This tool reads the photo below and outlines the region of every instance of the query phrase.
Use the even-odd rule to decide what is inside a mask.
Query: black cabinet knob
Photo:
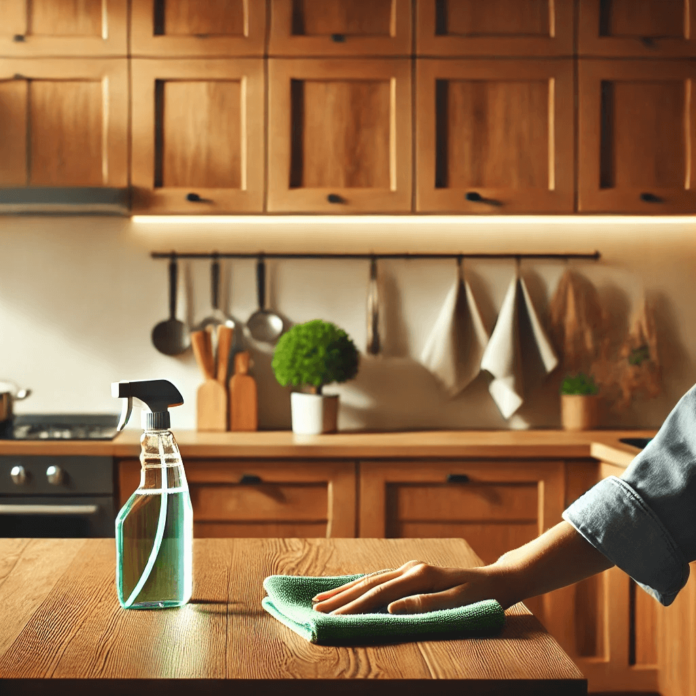
[[[331,39],[332,41],[337,43],[341,43],[345,42],[346,38],[344,34],[336,33],[335,33],[331,35]]]
[[[17,34],[13,36],[13,41],[16,42],[25,42],[25,36],[20,34]]]
[[[258,484],[262,483],[262,479],[259,476],[250,474],[243,474],[239,482],[240,485],[251,485]]]
[[[663,201],[661,197],[649,192],[644,192],[640,194],[640,200],[647,203],[659,203]]]
[[[482,202],[483,198],[479,193],[474,191],[470,191],[465,194],[465,198],[467,201],[476,202]]]
[[[193,192],[186,194],[186,200],[190,202],[202,202],[203,200],[200,196],[199,194]]]
[[[447,483],[468,483],[470,480],[469,476],[465,474],[449,474],[447,477]]]
[[[344,203],[346,202],[344,198],[337,194],[332,193],[327,195],[327,200],[328,202],[333,204]]]

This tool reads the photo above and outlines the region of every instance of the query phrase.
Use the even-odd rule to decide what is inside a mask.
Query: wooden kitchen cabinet
[[[411,210],[412,157],[411,92],[411,62],[407,59],[269,59],[269,161],[267,207],[269,212],[320,212],[324,213],[407,212]]]
[[[126,59],[11,59],[0,60],[0,186],[127,187],[128,96]]]
[[[260,0],[149,0],[135,0],[131,5],[131,55],[136,56],[181,58],[186,57],[224,57],[263,56],[265,48],[267,2]]]
[[[132,176],[134,212],[198,214],[248,212],[263,211],[265,154],[264,141],[264,68],[262,59],[214,59],[166,60],[133,59],[131,63],[132,87]]]
[[[385,538],[423,538],[460,537],[465,539],[486,564],[492,563],[504,553],[527,543],[561,520],[564,501],[564,463],[559,461],[440,461],[402,462],[361,461],[359,473],[360,491],[359,536]],[[552,594],[525,602],[552,634],[565,619]]]
[[[583,59],[578,61],[579,89],[578,207],[580,212],[664,214],[675,213],[692,213],[696,208],[696,193],[694,189],[694,131],[695,117],[691,94],[696,73],[696,64],[688,61],[599,60]]]
[[[1,0],[0,5],[0,56],[13,57],[78,56],[127,56],[127,22],[128,0],[38,0]]]
[[[509,56],[572,56],[574,49],[574,0],[457,0],[416,0],[416,51],[418,56],[486,56],[490,57]]]
[[[580,0],[578,4],[578,55],[584,56],[660,58],[665,57],[692,57],[696,55],[696,21],[694,0]]]
[[[574,206],[574,150],[573,65],[571,60],[439,60],[421,59],[416,61],[416,206],[417,212],[493,214],[520,213],[572,213]]]
[[[314,461],[307,463],[280,461],[197,460],[187,459],[185,467],[194,513],[194,537],[356,537],[356,475],[354,462],[332,461]],[[140,461],[124,460],[119,463],[120,500],[122,506],[140,483]]]
[[[412,51],[412,39],[411,0],[271,0],[269,54],[275,56],[409,56]]]

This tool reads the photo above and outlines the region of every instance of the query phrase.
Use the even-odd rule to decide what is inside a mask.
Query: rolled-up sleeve
[[[610,477],[600,482],[567,508],[563,516],[584,538],[664,605],[670,605],[689,578],[689,562],[696,560],[696,387],[692,387],[674,408],[655,437],[633,461],[620,478]]]

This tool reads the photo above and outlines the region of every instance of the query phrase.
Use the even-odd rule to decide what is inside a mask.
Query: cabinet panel
[[[0,182],[4,185],[69,186],[127,186],[127,68],[125,59],[96,59],[86,62],[80,59],[7,59],[0,66],[0,117],[5,135],[0,150],[4,156],[0,168]]]
[[[271,27],[269,49],[269,55],[296,56],[378,56],[411,55],[411,0],[271,0]]]
[[[269,63],[269,175],[268,210],[275,212],[321,212],[336,213],[409,211],[411,206],[411,139],[410,60],[328,60],[324,61],[271,59]]]
[[[591,56],[663,57],[696,55],[694,0],[582,0],[579,5],[578,51],[580,55]]]
[[[574,26],[573,0],[465,0],[417,0],[417,54],[425,56],[521,56],[536,57],[544,55],[572,55]]]
[[[136,59],[132,61],[132,107],[133,121],[132,182],[135,187],[134,206],[139,212],[199,214],[233,212],[259,212],[263,210],[264,124],[263,62],[259,59],[242,59],[185,61]]]
[[[437,60],[417,60],[416,172],[416,207],[421,212],[459,212],[489,214],[545,212],[572,212],[574,192],[573,159],[574,120],[572,62],[568,60],[533,61]]]
[[[127,0],[27,0],[0,0],[0,55],[20,57],[39,56],[125,56],[127,52]]]
[[[693,184],[693,170],[694,110],[692,102],[692,90],[696,67],[687,62],[651,61],[597,61],[588,59],[579,61],[579,210],[585,212],[616,212],[656,214],[693,212],[696,200]]]
[[[149,0],[137,0],[131,7],[131,53],[136,56],[169,57],[260,56],[264,54],[266,23],[266,3],[257,0]]]
[[[356,514],[356,475],[354,462],[318,461],[310,464],[294,461],[189,460],[184,463],[194,512],[194,533],[198,536],[309,536],[332,537],[354,537]],[[140,463],[136,460],[123,460],[118,463],[120,501],[123,506],[140,482]]]

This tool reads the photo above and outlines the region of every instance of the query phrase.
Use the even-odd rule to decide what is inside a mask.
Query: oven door
[[[56,496],[48,497],[31,496],[11,497],[0,496],[0,538],[16,537],[67,538],[115,537],[115,510],[112,496],[95,496],[73,497]]]

